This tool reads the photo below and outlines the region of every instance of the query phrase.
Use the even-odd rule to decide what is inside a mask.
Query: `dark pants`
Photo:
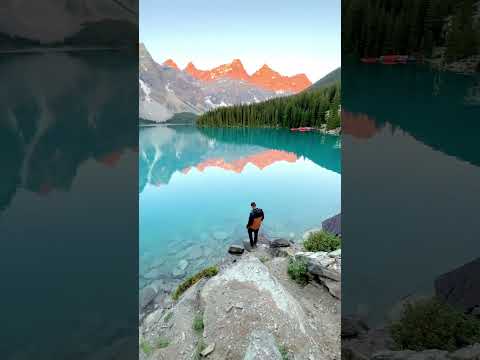
[[[253,247],[257,242],[258,238],[258,234],[259,230],[254,230],[249,228],[248,231],[248,233],[250,241],[250,245]],[[254,235],[254,240],[252,237],[252,232]]]

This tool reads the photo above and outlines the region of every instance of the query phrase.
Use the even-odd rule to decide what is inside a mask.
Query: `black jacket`
[[[248,223],[247,225],[250,226],[252,225],[254,219],[260,217],[261,217],[263,222],[264,218],[264,214],[263,210],[259,208],[254,208],[250,213]]]

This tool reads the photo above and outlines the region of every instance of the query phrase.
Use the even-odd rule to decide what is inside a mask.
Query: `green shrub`
[[[195,331],[200,332],[202,332],[204,328],[203,315],[204,314],[198,314],[194,317],[192,327]]]
[[[279,351],[281,355],[282,359],[283,360],[290,360],[289,353],[288,355],[288,350],[285,345],[280,345],[278,348]]]
[[[140,344],[140,348],[144,354],[149,355],[153,352],[153,348],[152,347],[149,343],[145,341],[141,341]]]
[[[258,259],[263,263],[265,263],[269,261],[269,257],[266,256],[262,256]]]
[[[157,347],[160,348],[164,348],[168,346],[170,342],[169,341],[168,339],[161,337],[159,337],[156,343]]]
[[[408,349],[418,351],[429,349],[437,349],[451,351],[467,344],[472,344],[476,342],[480,342],[480,320],[467,315],[435,298],[432,298],[405,305],[401,317],[398,321],[391,324],[390,329],[392,337],[397,345],[399,349]]]
[[[287,270],[288,274],[293,280],[302,285],[303,285],[307,284],[309,280],[308,273],[308,267],[306,262],[302,260],[293,258],[290,258]]]
[[[328,252],[336,250],[341,247],[341,242],[340,238],[334,235],[324,231],[320,230],[315,232],[310,233],[306,241],[305,239],[303,246],[306,250],[315,252],[320,251],[324,251]]]
[[[219,271],[217,266],[213,266],[207,268],[188,278],[179,285],[176,289],[172,295],[173,300],[178,300],[181,295],[189,288],[199,281],[200,280],[205,277],[212,277],[219,273],[217,272]]]

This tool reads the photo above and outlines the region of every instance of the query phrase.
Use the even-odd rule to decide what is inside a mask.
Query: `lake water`
[[[1,359],[86,359],[125,336],[137,336],[138,228],[137,224],[138,208],[137,176],[138,166],[138,89],[131,86],[138,83],[138,58],[136,53],[78,51],[13,55],[0,55],[0,75],[4,81],[0,91],[0,281],[3,287],[0,302],[2,324],[0,348]]]
[[[298,241],[306,230],[320,226],[323,220],[340,212],[341,167],[340,162],[341,145],[339,137],[312,133],[293,133],[287,130],[257,129],[199,129],[189,126],[156,126],[141,128],[140,133],[139,164],[140,288],[158,278],[182,278],[218,261],[224,257],[230,244],[239,243],[248,237],[245,227],[250,209],[250,202],[254,201],[265,211],[265,219],[262,231],[272,237],[283,237]]]
[[[342,77],[347,80],[342,88],[344,103],[342,149],[343,170],[342,193],[342,217],[343,235],[342,258],[345,265],[342,272],[342,310],[344,314],[356,313],[375,323],[384,321],[397,303],[406,296],[430,295],[434,294],[434,282],[437,277],[479,257],[480,251],[480,231],[478,216],[480,208],[480,151],[478,145],[480,129],[480,79],[415,66],[350,65],[342,67]]]

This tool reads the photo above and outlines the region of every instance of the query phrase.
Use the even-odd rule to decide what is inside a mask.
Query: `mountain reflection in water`
[[[340,137],[311,133],[296,133],[283,129],[234,129],[218,128],[200,129],[190,126],[158,126],[141,128],[139,156],[140,228],[140,289],[154,282],[172,287],[184,278],[209,265],[216,263],[224,257],[230,244],[241,243],[247,236],[245,225],[250,209],[249,203],[254,200],[265,212],[265,220],[261,231],[270,236],[299,240],[307,229],[320,226],[323,220],[340,212]]]
[[[342,66],[342,77],[349,80],[343,83],[343,157],[342,206],[343,245],[342,258],[347,265],[343,268],[342,311],[346,314],[356,313],[375,323],[383,322],[396,303],[406,296],[413,294],[432,294],[434,281],[439,276],[474,259],[480,252],[478,217],[480,198],[480,152],[478,146],[480,108],[465,100],[474,93],[478,79],[450,73],[433,71],[425,67],[411,66],[355,65]]]
[[[0,182],[0,267],[2,290],[0,305],[2,311],[2,338],[0,352],[2,358],[83,359],[102,351],[121,339],[136,339],[137,315],[137,264],[138,228],[134,220],[138,215],[137,171],[138,165],[137,88],[130,85],[137,84],[137,55],[113,51],[85,51],[16,55],[0,55],[0,76],[4,80],[0,89],[0,160],[2,167]]]

